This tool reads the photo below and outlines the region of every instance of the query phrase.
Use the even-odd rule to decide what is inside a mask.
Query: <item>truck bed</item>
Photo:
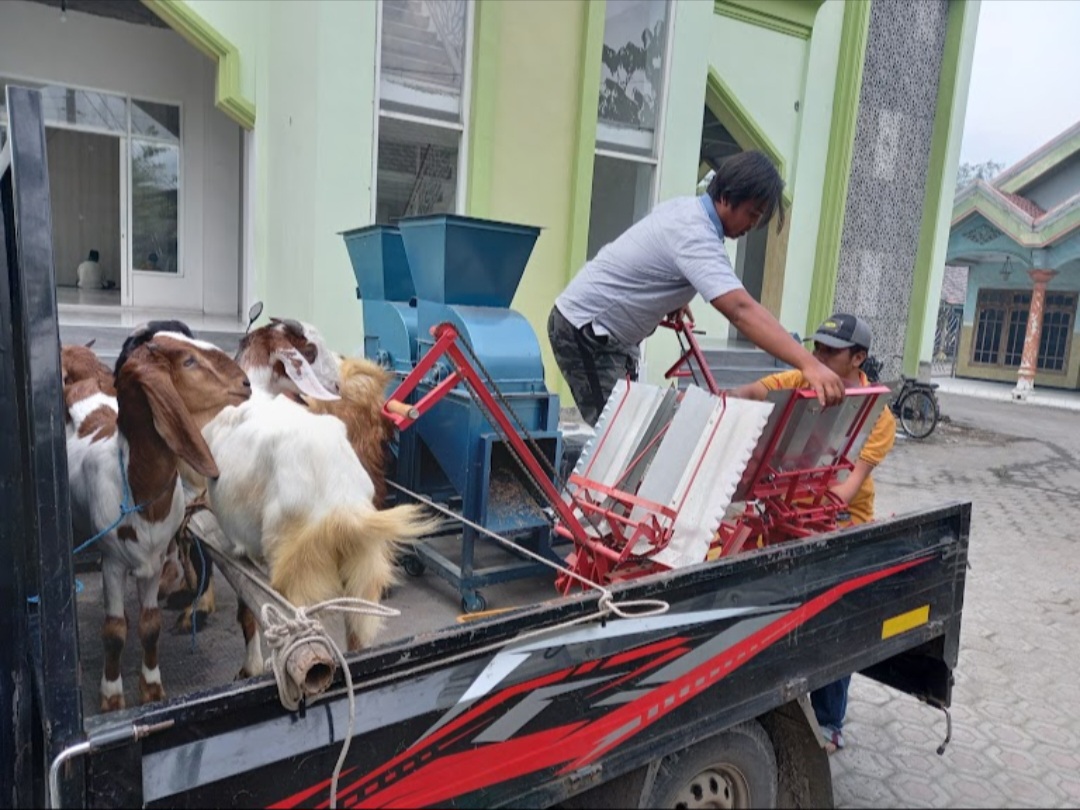
[[[225,577],[217,569],[212,577],[216,607],[203,628],[195,634],[175,629],[182,610],[162,603],[163,632],[159,648],[159,663],[168,698],[176,699],[232,683],[244,661],[244,642],[236,617],[237,597]],[[398,584],[383,603],[400,611],[402,616],[385,620],[376,644],[386,644],[456,626],[462,617],[459,592],[442,579],[429,572],[413,578],[400,569]],[[76,573],[81,587],[76,599],[82,673],[81,692],[84,717],[99,715],[99,686],[103,663],[103,648],[99,640],[104,617],[101,573],[96,567]],[[483,588],[492,610],[530,605],[557,597],[552,576],[523,579]],[[139,609],[134,582],[129,579],[126,603],[129,631],[122,662],[126,704],[131,707],[138,704],[138,678],[142,653],[136,626]],[[479,565],[497,565],[514,559],[504,550],[483,542],[476,552]],[[455,543],[460,546],[460,537],[448,536],[431,541],[442,552],[453,557]],[[337,642],[345,649],[342,624],[332,618],[325,623]]]
[[[357,732],[342,776],[340,805],[544,806],[738,723],[782,706],[807,691],[856,670],[947,706],[959,640],[970,507],[960,503],[643,579],[615,588],[617,599],[664,599],[671,607],[662,617],[591,620],[571,627],[565,623],[595,614],[598,599],[590,594],[555,599],[459,625],[448,610],[434,629],[407,622],[418,634],[392,638],[350,660],[357,696]],[[92,737],[129,723],[173,725],[149,737],[92,753],[87,761],[87,799],[93,806],[288,806],[324,803],[348,713],[341,688],[297,715],[281,708],[273,681],[265,678],[216,686],[180,697],[166,661],[162,664],[171,700],[85,721]],[[426,579],[396,591],[391,600],[403,604],[440,586]]]

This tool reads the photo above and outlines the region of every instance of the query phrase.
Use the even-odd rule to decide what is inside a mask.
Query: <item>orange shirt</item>
[[[896,432],[895,419],[888,407],[884,407],[874,427],[860,452],[859,459],[875,467],[882,461],[894,445]],[[875,491],[871,473],[866,478],[848,506],[852,524],[859,524],[868,522],[874,518],[874,503]],[[800,370],[790,370],[767,376],[758,381],[770,391],[805,388],[809,387]],[[864,374],[860,372],[861,384],[866,387],[870,383]]]

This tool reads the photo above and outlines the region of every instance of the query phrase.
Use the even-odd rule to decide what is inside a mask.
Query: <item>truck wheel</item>
[[[775,808],[777,797],[777,770],[774,750],[767,734],[758,722],[751,720],[738,725],[712,738],[664,758],[659,768],[646,806],[658,808]]]

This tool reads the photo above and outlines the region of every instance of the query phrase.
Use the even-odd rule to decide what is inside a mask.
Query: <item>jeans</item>
[[[851,675],[847,675],[836,681],[811,692],[811,702],[817,720],[820,726],[841,732],[846,710]]]

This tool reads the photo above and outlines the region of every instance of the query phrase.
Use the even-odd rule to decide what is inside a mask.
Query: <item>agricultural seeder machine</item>
[[[694,324],[677,315],[664,323],[678,335],[684,351],[666,376],[677,383],[691,376],[706,385],[664,387],[620,380],[568,479],[559,477],[563,449],[558,427],[558,397],[545,387],[538,340],[528,323],[509,307],[540,230],[452,215],[403,219],[395,226],[374,226],[345,233],[364,306],[366,355],[396,372],[400,382],[388,398],[385,414],[400,429],[395,478],[402,491],[441,502],[456,500],[466,521],[460,565],[425,544],[416,554],[459,588],[465,610],[482,610],[486,604],[476,590],[479,585],[539,573],[535,559],[478,572],[472,563],[478,528],[500,535],[518,535],[544,556],[568,565],[556,583],[563,594],[582,581],[609,583],[681,567],[835,529],[846,507],[830,490],[852,463],[883,405],[884,385],[852,390],[842,405],[824,409],[810,391],[775,391],[765,403],[728,398],[715,383],[696,338]],[[560,556],[552,548],[560,541],[570,547]],[[744,506],[728,515],[733,503]]]

